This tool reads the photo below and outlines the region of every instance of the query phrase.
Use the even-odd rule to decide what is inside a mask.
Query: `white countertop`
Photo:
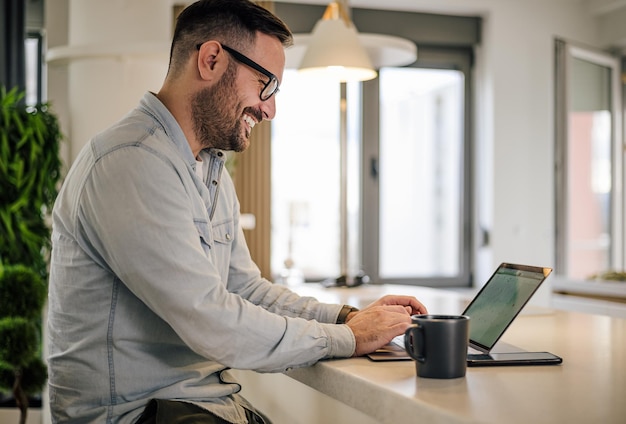
[[[417,378],[413,361],[375,363],[365,358],[323,361],[312,367],[289,371],[288,376],[372,417],[381,423],[415,422],[448,423],[626,423],[626,319],[551,310],[528,305],[503,336],[503,341],[529,351],[549,351],[563,358],[563,364],[556,366],[532,366],[468,368],[465,378],[446,380]],[[460,313],[473,294],[404,286],[368,286],[350,289],[342,288],[326,289],[316,285],[305,284],[294,288],[300,295],[311,295],[322,301],[345,303],[361,307],[385,294],[391,293],[416,295],[434,313]]]
[[[553,292],[583,295],[588,295],[606,299],[612,299],[618,302],[626,303],[626,282],[599,280],[575,280],[558,276],[554,276],[551,280]]]

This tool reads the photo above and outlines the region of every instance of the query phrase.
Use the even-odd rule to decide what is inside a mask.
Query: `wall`
[[[69,141],[63,150],[65,163],[69,165],[90,137],[117,120],[135,106],[147,90],[158,91],[167,69],[172,22],[172,0],[145,0],[104,2],[93,0],[48,0],[46,4],[46,25],[48,44],[47,60],[48,64],[48,96],[61,118],[64,132]]]

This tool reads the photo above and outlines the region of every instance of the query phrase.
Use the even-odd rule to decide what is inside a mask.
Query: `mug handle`
[[[417,343],[417,348],[422,347],[422,351],[415,353],[413,346],[413,334],[415,329],[418,332],[423,342],[423,327],[416,324],[412,324],[405,332],[404,337],[405,349],[410,356],[414,359],[422,363],[426,362],[423,352],[423,343]]]

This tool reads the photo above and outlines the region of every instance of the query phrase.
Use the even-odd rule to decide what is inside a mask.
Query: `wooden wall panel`
[[[271,279],[270,253],[271,225],[271,123],[265,120],[263,123],[256,125],[252,133],[250,147],[243,153],[235,154],[233,176],[236,188],[241,205],[241,213],[254,214],[256,221],[255,229],[244,231],[252,257],[260,268],[262,275],[266,278]]]

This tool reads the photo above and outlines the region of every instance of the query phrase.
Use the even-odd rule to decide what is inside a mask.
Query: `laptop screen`
[[[462,314],[470,316],[470,346],[484,352],[489,352],[552,270],[547,268],[502,263]]]

